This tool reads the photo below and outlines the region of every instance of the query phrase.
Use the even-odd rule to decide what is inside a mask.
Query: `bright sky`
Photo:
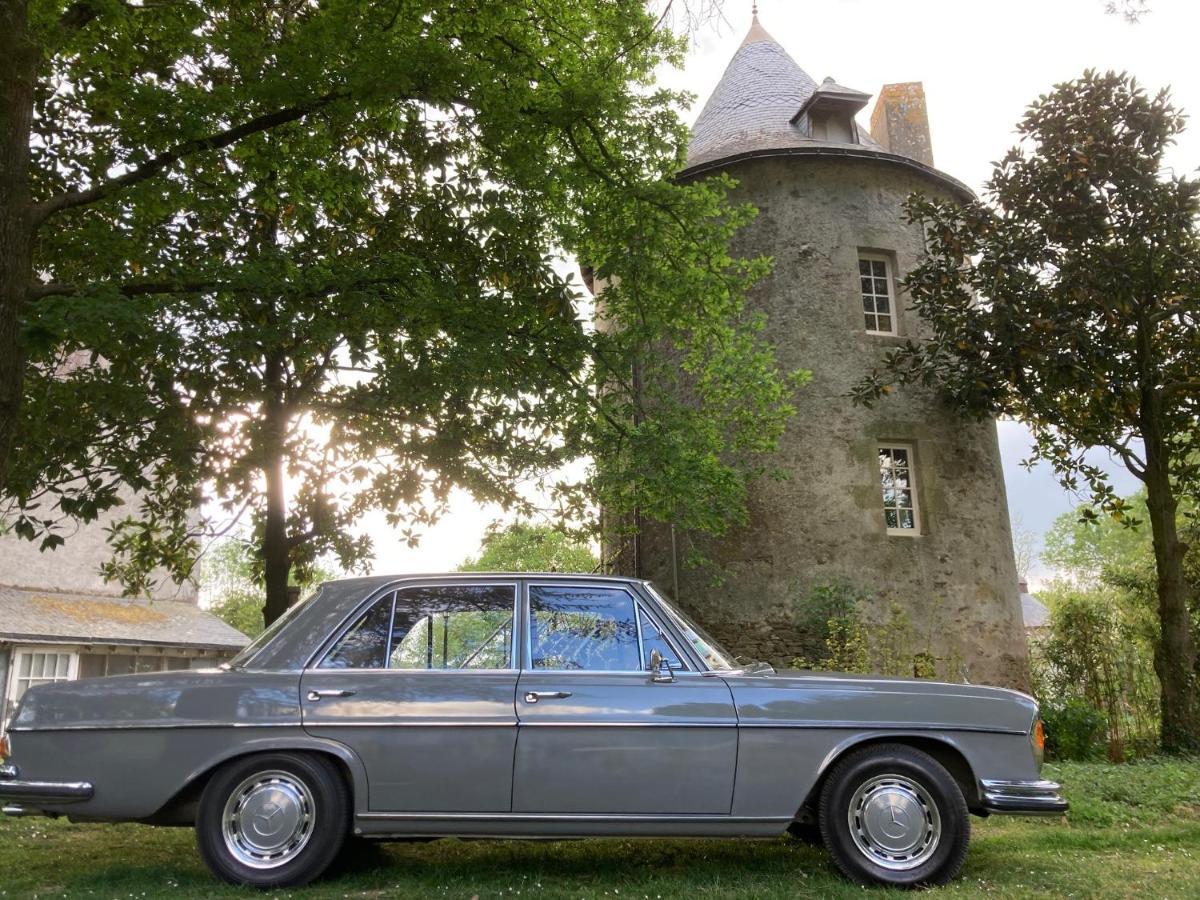
[[[1013,128],[1028,103],[1060,81],[1076,77],[1088,68],[1126,70],[1151,90],[1169,86],[1178,106],[1200,110],[1200,67],[1196,61],[1196,37],[1200,32],[1200,3],[1195,0],[1150,0],[1152,12],[1134,26],[1104,12],[1105,0],[824,0],[820,3],[797,0],[759,0],[759,21],[816,81],[832,75],[839,83],[874,94],[886,82],[923,81],[927,97],[936,165],[979,191],[992,163],[1014,142]],[[377,548],[376,571],[411,572],[450,569],[476,551],[487,524],[500,516],[499,510],[478,508],[467,496],[456,496],[451,513],[423,537],[418,549],[405,548],[378,518],[367,524]],[[1010,511],[1039,537],[1057,515],[1078,502],[1059,487],[1047,470],[1026,471],[1018,465],[1030,445],[1023,426],[1010,422],[999,425]],[[688,119],[694,119],[749,28],[751,0],[725,0],[726,23],[698,34],[685,69],[662,72],[662,83],[698,95]],[[1184,136],[1171,161],[1181,171],[1193,171],[1200,162],[1200,125]],[[1123,494],[1138,486],[1123,469],[1114,467],[1114,483]],[[1034,570],[1034,585],[1047,573]],[[1103,452],[1094,461],[1108,462]]]

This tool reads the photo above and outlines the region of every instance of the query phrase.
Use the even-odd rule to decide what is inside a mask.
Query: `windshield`
[[[702,629],[682,612],[674,607],[657,591],[647,583],[647,588],[658,600],[662,607],[671,617],[679,629],[711,670],[733,670],[738,668],[733,657]]]
[[[289,609],[232,659],[223,665],[228,668],[242,668],[285,627],[287,623],[319,593],[319,589],[299,601]]]

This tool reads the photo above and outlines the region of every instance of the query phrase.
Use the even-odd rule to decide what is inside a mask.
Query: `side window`
[[[615,588],[574,586],[534,585],[529,588],[531,665],[535,669],[602,671],[641,671],[635,601],[628,592]]]
[[[515,587],[508,585],[449,585],[416,588],[400,591],[397,595],[389,669],[507,669],[511,663]]]
[[[638,612],[641,628],[643,651],[643,669],[651,670],[651,658],[653,650],[657,650],[668,662],[672,669],[686,670],[687,666],[667,640],[652,618],[651,619],[639,605]]]
[[[386,667],[387,649],[395,594],[391,594],[374,603],[326,655],[318,668],[329,669],[380,669]]]
[[[504,669],[511,665],[515,587],[511,585],[446,585],[403,589],[376,603],[351,628],[327,654],[319,668],[392,669],[425,670]]]

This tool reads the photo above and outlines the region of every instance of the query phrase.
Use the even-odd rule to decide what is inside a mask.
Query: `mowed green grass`
[[[373,897],[452,898],[762,898],[887,896],[892,892],[856,888],[839,877],[823,850],[789,840],[604,840],[552,842],[444,841],[374,846],[343,861],[338,872],[305,889],[278,892],[277,896],[324,898]],[[1154,760],[1125,765],[1067,764],[1047,766],[1046,776],[1063,781],[1073,807],[1066,820],[996,818],[973,821],[972,847],[961,879],[926,896],[1200,898],[1200,761]],[[191,830],[125,825],[75,825],[40,818],[0,821],[0,898],[35,897],[143,898],[148,897],[255,897],[258,892],[224,886],[211,879],[198,859]]]

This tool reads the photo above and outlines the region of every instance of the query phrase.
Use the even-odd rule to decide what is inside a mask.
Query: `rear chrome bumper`
[[[11,765],[0,766],[0,800],[4,801],[3,812],[9,815],[27,815],[32,811],[27,807],[56,806],[85,801],[92,798],[94,791],[93,784],[86,782],[56,782],[25,780],[20,779],[18,767]]]
[[[1041,815],[1060,815],[1068,810],[1069,804],[1061,795],[1061,785],[1050,781],[1026,781],[982,780],[981,784],[984,809],[991,814]]]

